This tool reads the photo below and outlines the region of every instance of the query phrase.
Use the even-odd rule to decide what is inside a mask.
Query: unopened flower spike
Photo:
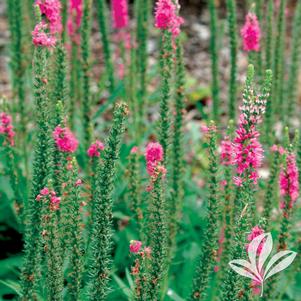
[[[209,155],[209,191],[207,207],[207,227],[204,235],[202,252],[195,270],[194,275],[192,289],[190,295],[190,300],[202,300],[204,296],[209,283],[209,278],[210,274],[214,269],[218,247],[218,221],[217,216],[219,215],[218,190],[218,179],[217,181],[218,164],[216,126],[212,120],[209,125],[207,134],[209,142],[209,148],[208,146]]]

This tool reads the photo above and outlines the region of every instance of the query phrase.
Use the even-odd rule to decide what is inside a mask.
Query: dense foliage
[[[126,0],[112,0],[109,6],[105,0],[7,0],[6,5],[10,36],[9,46],[11,94],[0,98],[0,239],[1,243],[0,282],[0,300],[138,300],[142,301],[173,300],[233,301],[246,300],[300,300],[301,262],[299,253],[289,268],[263,282],[260,277],[271,268],[262,263],[257,279],[244,278],[229,267],[229,262],[235,259],[248,259],[254,241],[266,233],[272,233],[275,253],[290,255],[301,252],[299,187],[301,182],[301,164],[300,109],[298,87],[301,45],[301,2],[297,1],[293,18],[286,18],[289,1],[248,1],[244,25],[237,22],[237,4],[235,0],[225,0],[226,18],[221,20],[218,1],[208,0],[210,23],[211,90],[209,107],[200,101],[188,103],[190,88],[185,66],[183,44],[186,38],[178,0],[159,0],[154,4],[149,0],[135,0],[130,8]],[[229,49],[229,69],[222,69],[219,57],[221,41],[225,38],[218,29],[226,23],[226,37]],[[254,257],[262,262],[270,237],[265,235],[255,249]],[[151,58],[147,48],[149,37],[154,32],[158,42],[157,59]],[[239,81],[238,54],[242,52],[248,63],[244,69],[245,78],[243,86]],[[197,115],[193,118],[188,116],[192,106]],[[99,42],[93,39],[97,27]],[[100,67],[98,63],[100,54],[103,60]],[[226,80],[222,72],[229,72]],[[240,267],[242,274],[248,270]]]

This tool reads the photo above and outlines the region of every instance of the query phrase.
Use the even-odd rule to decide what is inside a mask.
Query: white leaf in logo
[[[260,271],[264,262],[267,258],[268,257],[273,245],[271,235],[270,233],[265,233],[258,236],[252,240],[248,247],[248,256],[250,260],[252,266],[260,275]],[[256,257],[257,259],[257,254],[262,254],[263,251],[264,253],[261,259],[258,264],[258,270],[257,268]],[[271,246],[266,247],[266,243],[271,243]],[[262,250],[259,253],[259,248],[261,245]]]
[[[236,259],[238,260],[233,260],[229,262],[229,264],[234,271],[243,276],[246,277],[250,278],[261,283],[261,278],[259,274],[260,279],[258,276],[257,271],[253,269],[252,265],[248,261],[241,259]]]
[[[273,247],[273,243],[271,234],[269,233],[267,233],[267,234],[264,241],[261,252],[260,251],[258,262],[258,271],[262,276],[263,274],[263,266],[264,264],[271,252]]]
[[[298,253],[288,250],[286,251],[281,251],[273,256],[269,262],[266,268],[266,271],[264,275],[264,280],[265,280],[269,278],[275,274],[283,270],[289,266],[292,263],[295,258],[297,254]],[[274,265],[274,266],[272,269],[271,267]],[[279,262],[276,264],[274,263]]]
[[[272,276],[288,267],[293,261],[298,253],[289,250],[280,252],[274,255],[268,263],[264,269],[264,265],[270,254],[273,248],[273,244],[272,237],[270,233],[265,233],[256,237],[252,241],[248,246],[248,255],[250,262],[246,260],[240,259],[236,259],[229,262],[230,267],[236,272],[241,275],[252,279],[261,285],[261,296],[263,295],[263,291],[264,281]]]

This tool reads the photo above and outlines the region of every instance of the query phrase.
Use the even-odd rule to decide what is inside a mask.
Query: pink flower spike
[[[127,27],[129,18],[128,15],[128,7],[127,0],[111,0],[112,13],[113,27],[113,28],[117,29],[121,29]]]
[[[227,136],[221,143],[221,151],[220,160],[222,165],[230,165],[234,164],[234,147],[232,143]]]
[[[76,187],[81,186],[83,183],[81,179],[78,179],[75,184]]]
[[[224,187],[227,185],[227,180],[222,180],[220,183],[221,186]]]
[[[243,180],[239,177],[233,177],[233,181],[236,186],[241,187],[243,183]]]
[[[286,160],[286,168],[281,170],[280,174],[279,175],[279,181],[280,193],[283,197],[287,196],[289,197],[289,201],[288,208],[292,208],[294,204],[299,196],[299,173],[296,161],[295,155],[293,154],[288,154]],[[283,201],[282,209],[285,209],[285,204]]]
[[[46,186],[45,188],[43,188],[40,192],[41,195],[45,196],[49,194],[49,190]]]
[[[92,143],[87,151],[88,156],[91,157],[99,157],[102,150],[103,152],[104,148],[104,144],[101,141],[97,140],[96,139],[95,143]]]
[[[36,6],[37,4],[40,8],[41,13],[45,16],[49,23],[50,31],[51,34],[61,33],[63,29],[62,25],[61,12],[61,2],[58,0],[36,0]]]
[[[146,188],[146,190],[147,192],[151,192],[153,190],[153,186],[152,185],[148,185]]]
[[[163,158],[164,152],[162,147],[159,143],[155,142],[156,143],[150,142],[147,146],[145,151],[146,165],[148,174],[152,176],[154,174],[156,166],[159,165],[157,164],[163,160]]]
[[[130,242],[130,246],[129,246],[131,254],[132,253],[138,253],[140,251],[142,244],[142,242],[141,241],[131,240]]]
[[[207,134],[209,131],[209,127],[207,125],[203,124],[202,123],[200,130],[201,128],[201,132],[204,134]]]
[[[243,41],[243,47],[245,51],[259,51],[260,47],[260,43],[261,31],[258,20],[256,15],[252,13],[248,13],[246,17],[245,23],[242,29],[241,30],[241,34]]]
[[[286,152],[285,149],[281,146],[279,146],[278,150],[280,155],[282,155]]]
[[[151,248],[149,247],[145,247],[144,250],[144,252],[147,258],[150,258],[151,256]]]
[[[61,200],[61,198],[56,196],[52,196],[50,200],[52,204],[59,204]]]
[[[4,134],[6,141],[8,141],[11,146],[14,146],[15,144],[14,138],[15,134],[13,125],[11,124],[12,120],[12,117],[9,115],[3,112],[1,112],[0,115],[0,134]]]
[[[167,172],[166,168],[162,165],[158,165],[157,168],[157,172],[162,175],[163,179],[165,177]]]
[[[36,25],[32,33],[32,39],[33,43],[35,46],[50,47],[54,47],[56,44],[56,38],[50,34],[45,32],[46,29],[47,31],[48,25],[44,23],[43,22],[43,21]]]
[[[172,33],[173,37],[175,37],[179,35],[180,31],[180,26],[184,23],[184,19],[178,16],[177,15],[177,6],[171,1],[173,0],[158,0],[156,4],[155,19],[155,27],[159,28],[160,29],[167,30]]]
[[[136,154],[138,152],[138,148],[139,147],[136,146],[132,147],[132,148],[130,152],[132,154]]]
[[[68,127],[63,128],[59,126],[58,125],[53,132],[53,137],[56,143],[58,149],[63,152],[69,153],[73,153],[77,150],[78,144],[78,142],[75,136]]]
[[[251,232],[247,237],[248,241],[250,241],[250,242],[258,236],[264,233],[264,230],[260,227],[258,225],[254,227],[253,227]],[[261,255],[260,254],[264,245],[264,241],[263,243],[262,241],[257,250],[257,255]],[[251,251],[253,250],[249,250],[249,244],[247,244],[246,247],[247,251]]]
[[[56,196],[54,196],[50,198],[50,208],[55,211],[55,210],[59,210],[61,198]]]
[[[253,295],[260,295],[261,291],[261,283],[255,280],[252,280],[252,289]]]
[[[163,159],[164,152],[162,146],[157,142],[151,142],[147,145],[146,150],[145,157],[147,162],[161,162]]]
[[[79,32],[82,18],[83,10],[82,0],[69,0],[69,15],[67,23],[67,27],[69,36],[71,37],[74,42],[79,43],[80,35],[79,37]]]

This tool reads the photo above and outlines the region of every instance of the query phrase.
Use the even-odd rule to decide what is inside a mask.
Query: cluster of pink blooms
[[[143,256],[145,255],[149,258],[151,254],[151,248],[149,247],[144,247],[142,250],[142,242],[137,240],[131,240],[130,243],[129,248],[130,252],[136,254],[141,253],[139,254]]]
[[[96,139],[95,143],[92,143],[89,148],[88,147],[87,153],[89,157],[99,157],[102,150],[103,152],[104,148],[104,144],[101,141],[97,140]]]
[[[132,148],[130,152],[132,154],[136,154],[138,152],[138,148],[139,147],[136,146],[132,147]]]
[[[243,49],[246,51],[259,51],[260,47],[260,42],[261,32],[258,20],[256,15],[252,13],[248,13],[246,17],[245,23],[242,29],[241,30],[241,34],[243,41]]]
[[[130,243],[130,244],[129,248],[131,253],[138,253],[140,251],[142,244],[142,242],[140,241],[135,240],[131,240]]]
[[[128,25],[129,20],[128,11],[128,7],[127,0],[111,0],[112,13],[113,27],[113,28],[117,29],[121,29],[127,27]]]
[[[225,137],[225,138],[221,143],[221,151],[220,160],[222,165],[232,165],[233,163],[234,148],[232,143],[229,138],[230,137]]]
[[[68,127],[63,128],[59,126],[58,126],[54,129],[53,133],[53,137],[59,150],[63,152],[70,153],[72,153],[76,151],[78,146],[78,141],[75,136]]]
[[[263,99],[257,96],[252,99],[244,100],[243,104],[240,108],[241,112],[242,112],[240,116],[240,123],[245,126],[247,125],[254,126],[262,122],[262,117],[264,114],[266,110],[266,99]]]
[[[218,263],[220,262],[223,251],[223,248],[225,240],[225,227],[222,227],[220,234],[219,240],[218,241],[219,247],[217,253],[217,257],[216,259],[217,265],[214,266],[214,272],[218,272],[219,270],[219,268]]]
[[[264,233],[264,231],[260,226],[256,225],[257,226],[253,227],[251,233],[247,236],[247,240],[250,242],[258,236]],[[257,255],[259,255],[261,253],[264,243],[261,243],[258,248],[257,251]],[[246,247],[247,251],[251,251],[249,249],[249,245],[248,243]]]
[[[162,146],[157,142],[151,142],[147,144],[145,155],[147,167],[147,171],[150,176],[153,176],[155,171],[156,167],[158,167],[160,162],[163,160],[164,152]]]
[[[279,152],[280,155],[282,155],[286,152],[284,148],[281,146],[274,145],[269,149],[273,152]]]
[[[75,187],[78,187],[82,185],[83,183],[84,182],[80,179],[77,179],[75,183]]]
[[[33,29],[32,35],[33,43],[37,46],[41,46],[50,47],[55,46],[56,42],[56,34],[61,33],[63,28],[62,29],[61,10],[61,4],[59,0],[37,0],[35,4],[39,6],[41,13],[45,18],[45,20],[43,20],[35,26],[34,31]]]
[[[9,115],[3,112],[1,112],[0,115],[0,134],[4,134],[7,138],[11,146],[14,146],[14,139],[15,133],[13,129],[12,121],[12,117]]]
[[[48,29],[48,24],[47,24],[43,21],[42,21],[36,25],[32,33],[32,40],[35,46],[36,45],[37,46],[54,47],[56,43],[56,37],[46,32]]]
[[[46,18],[48,20],[49,24],[50,33],[54,34],[63,32],[62,31],[62,27],[61,10],[61,5],[60,0],[37,0],[35,4],[39,6],[41,12]]]
[[[247,240],[251,242],[254,239],[258,236],[264,233],[264,231],[261,227],[257,225],[258,226],[253,227],[251,233],[248,235]],[[261,285],[258,281],[254,280],[252,280],[252,284],[253,294],[256,295],[260,294],[261,291],[260,286]],[[257,255],[259,256],[262,250],[264,245],[264,241],[260,243],[257,250]],[[247,244],[246,248],[248,252],[249,250],[249,244]]]
[[[158,0],[157,5],[156,3],[155,22],[155,26],[160,29],[167,30],[172,33],[173,37],[175,37],[179,35],[180,31],[180,26],[184,23],[184,19],[181,17],[177,15],[177,13],[178,7],[174,4],[172,0]]]
[[[289,198],[288,208],[292,208],[297,199],[299,195],[299,182],[298,178],[299,176],[295,155],[293,154],[288,154],[286,160],[286,168],[281,170],[279,177],[280,194],[285,197],[286,196],[290,197]],[[283,210],[286,206],[285,202],[281,202],[280,206]]]
[[[250,171],[249,178],[253,180],[254,184],[257,184],[258,176],[258,169],[261,165],[263,157],[263,149],[258,139],[260,133],[254,129],[256,128],[252,126],[248,132],[244,127],[240,126],[238,130],[236,131],[237,135],[234,140],[235,152],[235,157],[234,159],[237,166],[237,174],[242,175],[246,170]],[[236,183],[239,183],[239,177],[237,177]]]
[[[55,191],[51,191],[46,187],[45,187],[39,192],[41,193],[37,195],[36,200],[39,201],[44,197],[49,197],[50,199],[50,206],[51,210],[58,210],[60,204],[61,198],[57,196]]]
[[[243,182],[241,176],[247,171],[248,176],[250,180],[257,184],[258,177],[258,170],[261,165],[263,157],[263,149],[258,139],[260,134],[256,129],[256,125],[261,122],[263,113],[265,112],[265,108],[266,100],[263,100],[258,97],[251,101],[244,101],[243,107],[242,105],[241,109],[241,113],[239,121],[239,127],[236,132],[236,136],[234,140],[234,155],[235,153],[234,162],[237,167],[237,172],[239,176],[234,181],[237,186],[241,186]]]
[[[67,23],[67,27],[69,35],[72,39],[75,42],[79,44],[79,34],[78,34],[81,23],[83,11],[83,7],[82,0],[69,0],[69,15]]]

